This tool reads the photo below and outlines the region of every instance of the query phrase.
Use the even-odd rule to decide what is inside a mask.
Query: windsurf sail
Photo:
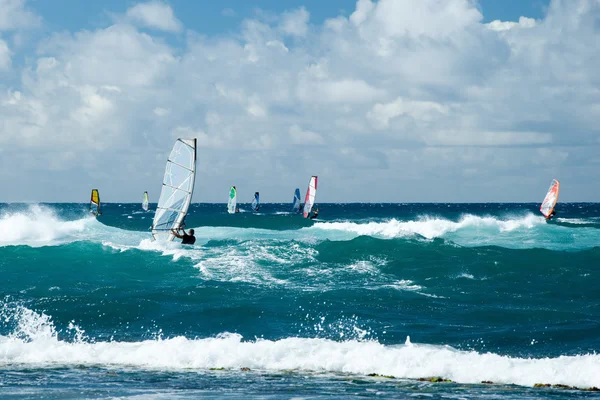
[[[294,197],[292,205],[292,210],[297,213],[299,213],[301,203],[300,192],[299,188],[296,188],[295,190]]]
[[[95,216],[101,215],[100,202],[99,193],[97,189],[93,189],[91,193],[90,210],[91,213]]]
[[[149,202],[148,193],[146,190],[143,195],[143,197],[142,206],[143,210],[148,211],[149,207]]]
[[[228,204],[227,209],[228,207],[228,213],[234,213],[236,212],[237,200],[237,192],[235,186],[232,186],[230,189]]]
[[[310,179],[308,187],[305,198],[303,213],[304,218],[308,218],[314,204],[316,195],[318,177],[313,175]]]
[[[154,239],[172,241],[175,236],[171,233],[171,229],[177,229],[181,227],[187,213],[192,198],[195,179],[196,161],[196,139],[184,139],[178,138],[167,160],[163,183],[152,226],[152,234]]]
[[[254,211],[258,211],[260,207],[259,198],[259,192],[255,192],[253,201],[252,202],[252,210]]]
[[[554,179],[553,180],[540,208],[541,213],[546,217],[550,215],[554,209],[558,200],[560,185],[558,180]]]

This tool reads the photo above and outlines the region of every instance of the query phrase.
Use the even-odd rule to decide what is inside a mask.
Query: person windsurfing
[[[189,229],[189,234],[184,231],[186,230],[180,227],[176,232],[174,229],[171,229],[171,233],[176,237],[180,239],[182,239],[182,244],[188,244],[192,245],[195,243],[196,239],[194,235],[194,229]],[[184,232],[181,234],[177,233],[180,231]]]
[[[556,211],[554,210],[546,217],[546,221],[550,221],[551,219],[555,217],[556,213]]]
[[[313,211],[312,212],[312,216],[311,214],[310,219],[314,219],[318,217],[319,211],[319,209],[317,208]]]

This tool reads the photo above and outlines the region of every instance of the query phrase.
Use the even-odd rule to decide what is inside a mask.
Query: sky
[[[168,154],[176,139],[198,137],[198,162],[194,202],[226,202],[230,185],[236,185],[240,202],[260,190],[262,202],[291,202],[296,186],[304,192],[310,175],[319,175],[319,202],[541,202],[553,177],[561,180],[561,201],[600,201],[600,0],[330,0],[273,0],[198,2],[184,0],[158,1],[0,0],[0,202],[86,202],[91,188],[98,188],[104,202],[140,201],[145,189],[157,201]]]

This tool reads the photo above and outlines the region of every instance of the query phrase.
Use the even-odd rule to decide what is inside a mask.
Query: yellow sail
[[[91,193],[90,208],[90,212],[95,216],[99,215],[101,214],[100,209],[100,202],[99,193],[97,189],[93,189]]]

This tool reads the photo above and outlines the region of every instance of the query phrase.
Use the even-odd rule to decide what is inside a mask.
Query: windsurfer
[[[194,244],[196,239],[194,235],[194,229],[189,229],[189,234],[185,232],[185,229],[179,228],[178,229],[178,230],[171,229],[171,233],[176,237],[180,239],[182,239],[182,244],[188,244],[192,245]],[[181,230],[182,234],[177,233]]]
[[[551,220],[556,214],[556,212],[554,209],[546,218],[547,221]]]
[[[310,215],[310,219],[314,219],[318,217],[319,212],[318,208],[313,211],[311,217]]]

